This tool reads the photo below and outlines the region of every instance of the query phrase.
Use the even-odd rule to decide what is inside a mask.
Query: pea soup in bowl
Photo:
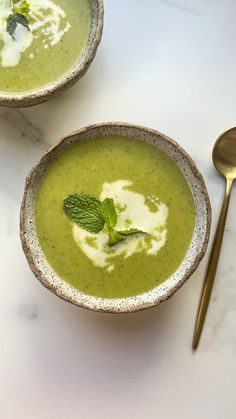
[[[104,123],[86,127],[65,137],[49,150],[33,168],[27,177],[21,211],[20,231],[23,249],[33,272],[42,284],[61,298],[73,304],[93,310],[114,313],[131,312],[148,308],[158,304],[172,296],[194,272],[205,253],[208,242],[211,218],[210,204],[204,180],[192,160],[180,146],[168,137],[154,130],[126,123]]]
[[[103,24],[103,0],[0,0],[0,105],[8,106],[23,107],[34,105],[45,101],[58,92],[71,86],[84,75],[95,56],[97,48],[101,40]]]

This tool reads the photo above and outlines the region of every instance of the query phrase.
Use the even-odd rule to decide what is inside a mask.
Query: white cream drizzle
[[[70,24],[66,19],[66,15],[65,11],[51,0],[28,0],[30,7],[30,26],[30,31],[26,28],[19,24],[16,29],[14,39],[10,36],[6,30],[6,20],[11,12],[10,4],[10,0],[0,0],[0,41],[2,41],[3,46],[0,52],[0,59],[2,67],[13,67],[18,65],[21,59],[22,53],[28,49],[32,44],[33,40],[43,35],[43,48],[46,49],[55,45],[60,41],[63,36],[70,28]],[[33,59],[32,54],[30,59]]]
[[[167,226],[168,208],[166,204],[161,202],[155,195],[148,197],[148,201],[157,209],[153,212],[145,201],[145,197],[141,194],[128,189],[132,186],[132,182],[125,180],[119,180],[112,183],[104,183],[102,189],[100,196],[101,201],[107,197],[112,197],[119,212],[117,225],[116,229],[128,229],[133,227],[138,228],[150,234],[152,237],[141,234],[130,236],[112,248],[107,247],[108,236],[105,229],[97,234],[92,234],[80,228],[75,224],[72,225],[74,239],[76,243],[88,258],[97,266],[107,268],[105,269],[110,272],[116,267],[112,260],[118,256],[125,258],[129,258],[132,254],[144,251],[148,254],[155,255],[165,245],[167,234]]]

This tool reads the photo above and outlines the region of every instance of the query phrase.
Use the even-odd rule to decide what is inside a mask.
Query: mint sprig
[[[29,30],[29,21],[28,19],[29,15],[30,7],[27,1],[25,0],[10,0],[11,12],[7,19],[6,25],[6,29],[10,36],[14,39],[15,39],[15,31],[17,27],[18,23],[25,27]]]
[[[116,230],[115,228],[117,224],[118,217],[113,198],[105,198],[102,202],[93,196],[82,194],[73,194],[66,197],[64,200],[63,206],[65,214],[75,223],[81,228],[91,233],[95,234],[101,231],[105,226],[108,231],[108,245],[111,247],[122,241],[124,241],[126,237],[134,234],[141,233],[148,234],[137,228],[132,228],[128,230]]]

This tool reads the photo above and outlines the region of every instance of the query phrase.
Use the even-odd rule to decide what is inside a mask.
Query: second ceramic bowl
[[[104,13],[103,8],[103,0],[89,0],[91,18],[89,36],[84,51],[74,66],[60,79],[47,85],[44,87],[33,90],[34,91],[20,94],[8,94],[0,93],[0,106],[21,107],[26,107],[38,104],[46,101],[56,94],[65,90],[70,87],[80,79],[85,74],[94,58],[99,44],[101,40],[103,27],[103,17]]]

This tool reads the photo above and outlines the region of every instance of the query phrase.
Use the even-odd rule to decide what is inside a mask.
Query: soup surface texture
[[[152,145],[136,139],[116,136],[108,136],[94,139],[71,146],[50,165],[39,185],[36,198],[36,227],[39,241],[46,258],[53,269],[62,279],[84,293],[95,296],[110,298],[120,298],[138,295],[150,290],[159,285],[175,272],[185,255],[191,240],[195,223],[195,211],[192,193],[185,178],[175,162],[163,152]],[[107,232],[105,228],[95,235],[82,229],[66,216],[63,209],[63,199],[73,193],[82,193],[94,196],[102,200],[107,197],[113,198],[118,214],[117,228],[121,230],[136,227],[149,234],[134,234],[112,247],[107,246]]]
[[[12,11],[10,5],[10,0],[0,0],[0,93],[9,94],[20,94],[44,87],[58,80],[66,74],[79,59],[85,47],[88,38],[90,26],[90,4],[89,0],[27,0],[29,7],[28,20],[29,24],[29,28],[18,23],[12,36],[7,30],[7,20]],[[19,5],[24,0],[20,0]]]

